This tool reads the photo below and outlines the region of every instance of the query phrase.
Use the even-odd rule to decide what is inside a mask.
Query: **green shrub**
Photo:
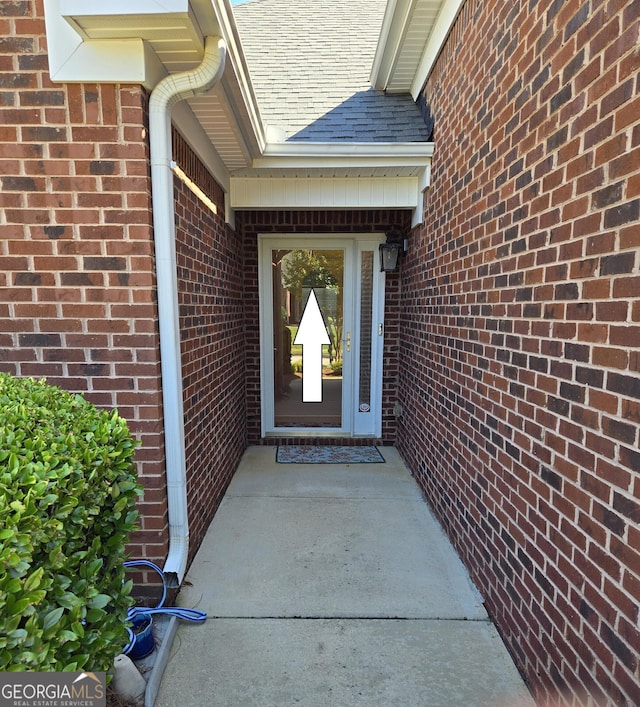
[[[133,462],[135,446],[125,422],[116,412],[101,411],[81,397],[30,379],[19,379],[0,373],[0,671],[107,671],[127,642],[126,613],[131,604],[131,583],[124,580],[125,545],[137,519],[136,499],[140,492]]]

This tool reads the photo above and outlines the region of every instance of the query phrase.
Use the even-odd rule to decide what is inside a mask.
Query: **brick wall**
[[[495,2],[467,0],[424,91],[424,108],[434,119],[436,148],[423,228],[412,233],[403,272],[401,308],[400,389],[404,413],[399,425],[398,444],[474,577],[506,642],[540,702],[565,694],[570,703],[640,705],[638,662],[640,585],[640,248],[640,188],[639,3],[566,0]]]
[[[225,224],[223,193],[178,133],[174,132],[174,157],[189,178],[195,181],[216,208],[216,214],[180,180],[174,179],[176,202],[178,288],[184,392],[184,412],[190,535],[190,560],[199,546],[245,448],[247,436],[244,382],[245,366],[245,339],[242,266],[242,243],[240,237]]]
[[[83,392],[91,402],[106,408],[117,407],[142,445],[137,453],[138,469],[146,489],[142,504],[142,529],[133,537],[132,554],[162,561],[166,553],[166,501],[161,396],[146,132],[146,97],[142,88],[107,85],[53,85],[49,79],[42,3],[31,0],[0,2],[0,300],[0,369],[18,376],[46,377],[49,382],[75,392]]]
[[[250,444],[271,443],[286,443],[287,439],[270,438],[266,440],[261,440],[260,357],[258,270],[258,234],[307,234],[358,233],[387,232],[400,241],[410,228],[411,213],[407,211],[389,210],[357,211],[347,211],[299,212],[237,212],[236,217],[237,230],[242,234],[244,245],[244,265],[247,368],[246,372],[248,433]],[[398,355],[399,274],[391,273],[386,276],[385,320],[382,429],[381,443],[392,443],[395,439],[395,425],[394,406],[397,400]],[[295,443],[310,443],[370,444],[372,440],[360,439],[319,439],[306,438]]]

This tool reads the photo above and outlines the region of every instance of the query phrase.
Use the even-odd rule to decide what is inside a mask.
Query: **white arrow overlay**
[[[326,329],[313,288],[310,293],[293,344],[302,345],[303,353],[302,398],[303,402],[322,402],[322,346],[331,342]]]

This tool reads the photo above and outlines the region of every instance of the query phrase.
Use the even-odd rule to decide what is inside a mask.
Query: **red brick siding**
[[[425,110],[434,119],[436,148],[423,228],[413,231],[403,273],[401,306],[400,395],[403,411],[397,442],[486,599],[487,606],[539,701],[554,700],[561,691],[576,705],[589,694],[599,704],[640,704],[638,607],[640,603],[640,448],[640,299],[640,195],[639,15],[637,2],[540,1],[486,2],[467,0],[424,91]]]
[[[117,407],[142,445],[137,453],[138,468],[146,490],[141,506],[142,530],[134,536],[131,554],[161,561],[165,556],[167,527],[162,414],[148,167],[148,149],[145,136],[146,96],[141,88],[109,85],[53,85],[49,79],[42,2],[22,1],[0,2],[0,204],[4,212],[0,220],[0,369],[19,376],[46,377],[50,383],[81,393],[100,407]]]
[[[176,241],[183,378],[187,484],[190,533],[190,560],[198,548],[246,446],[245,371],[245,338],[242,267],[242,243],[240,237],[225,224],[223,195],[221,189],[207,189],[211,198],[216,197],[217,214],[213,214],[177,177],[174,181],[177,232]],[[180,167],[206,188],[211,178],[203,172],[204,168],[178,134],[174,134],[174,155]]]
[[[401,239],[410,229],[411,213],[406,211],[384,210],[360,211],[310,211],[238,212],[236,216],[237,229],[243,235],[245,256],[244,263],[247,368],[246,372],[248,433],[250,444],[267,443],[271,444],[286,443],[287,439],[261,439],[260,358],[258,272],[258,234],[277,234],[316,233],[320,234],[389,232],[393,234],[392,239]],[[385,324],[382,429],[381,443],[392,443],[395,439],[395,427],[394,406],[397,400],[398,352],[399,276],[396,272],[386,275]],[[305,443],[371,444],[371,440],[337,439],[329,440],[325,438],[318,440],[306,438]]]

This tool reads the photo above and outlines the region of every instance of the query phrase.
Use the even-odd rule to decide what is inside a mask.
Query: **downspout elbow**
[[[166,115],[167,110],[177,103],[188,98],[207,91],[214,87],[220,80],[224,71],[226,60],[226,43],[221,37],[206,37],[203,60],[198,66],[191,70],[171,74],[163,78],[152,91],[150,99],[150,120],[154,119],[154,115],[162,119],[166,118],[170,122],[170,115]]]
[[[182,582],[186,568],[189,546],[189,528],[187,507],[183,396],[175,238],[175,229],[171,137],[171,108],[178,102],[209,90],[220,80],[224,71],[226,55],[226,43],[219,37],[206,37],[203,61],[195,69],[170,75],[161,80],[151,93],[149,107],[149,119],[152,199],[157,289],[164,419],[169,528],[169,549],[163,570],[169,587],[177,587]]]

